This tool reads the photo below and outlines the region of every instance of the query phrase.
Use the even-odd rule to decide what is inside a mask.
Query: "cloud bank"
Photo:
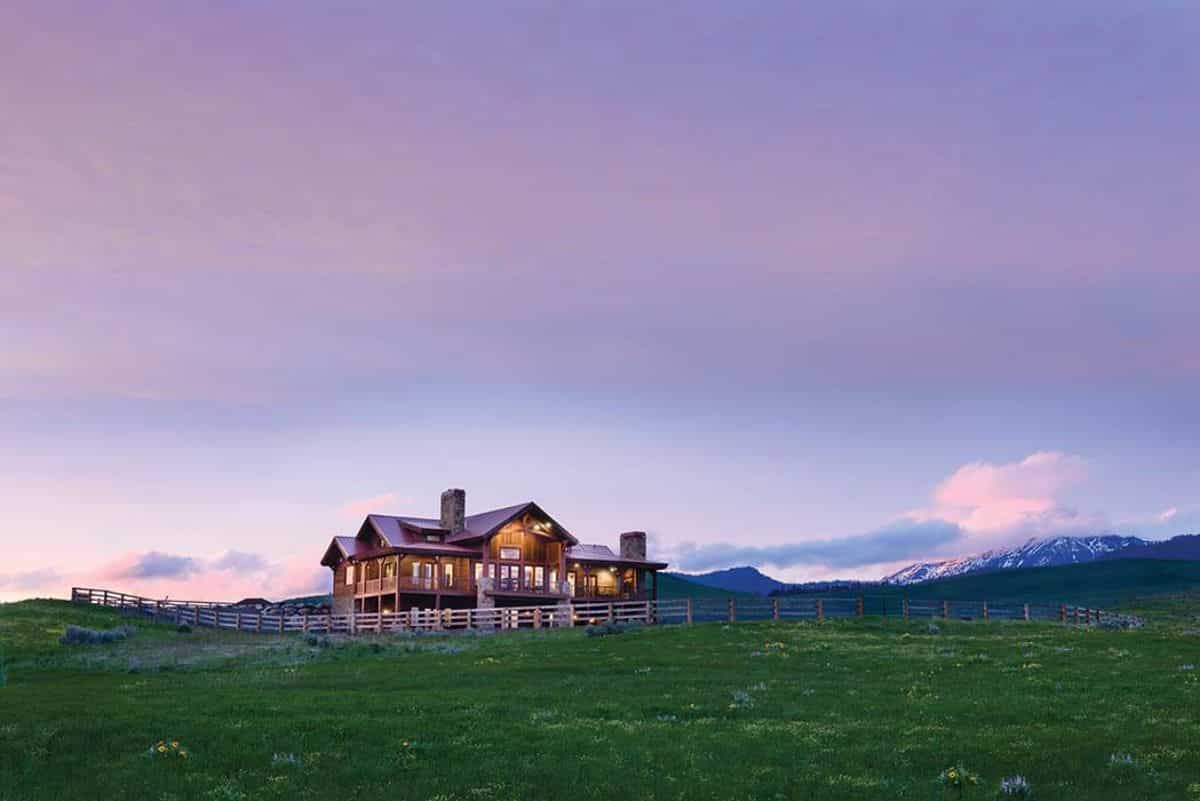
[[[965,532],[960,525],[947,521],[902,519],[870,532],[851,536],[778,545],[752,546],[724,543],[698,545],[686,542],[670,555],[676,567],[689,571],[702,571],[743,564],[770,565],[785,568],[801,565],[820,565],[832,568],[847,568],[920,558],[930,552],[962,540]]]

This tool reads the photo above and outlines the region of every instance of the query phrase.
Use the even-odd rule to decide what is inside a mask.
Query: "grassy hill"
[[[902,588],[888,588],[883,594],[913,598],[957,600],[990,600],[1000,602],[1064,603],[1103,607],[1114,607],[1141,596],[1183,592],[1200,587],[1200,562],[1148,560],[1114,560],[1051,567],[998,571],[947,578]]]
[[[1200,728],[1185,713],[1199,698],[1194,640],[1178,632],[1085,630],[1041,623],[923,622],[876,618],[660,627],[598,638],[578,629],[513,632],[491,636],[389,636],[307,641],[299,635],[193,631],[136,623],[140,633],[125,642],[69,647],[56,644],[65,622],[107,627],[129,622],[110,611],[42,601],[0,605],[0,648],[8,680],[0,686],[0,794],[15,801],[91,798],[165,801],[385,797],[418,801],[485,801],[635,798],[650,801],[804,798],[808,801],[924,801],[945,798],[935,781],[942,770],[960,762],[983,777],[964,798],[992,799],[1001,777],[1022,773],[1040,801],[1189,799],[1200,780]],[[1111,754],[1129,754],[1132,762],[1111,764]]]
[[[726,599],[732,596],[736,598],[759,598],[759,596],[749,593],[737,592],[706,586],[686,579],[676,574],[666,573],[661,573],[657,576],[658,588],[658,597],[662,599],[683,598],[690,597],[695,599],[714,598]]]

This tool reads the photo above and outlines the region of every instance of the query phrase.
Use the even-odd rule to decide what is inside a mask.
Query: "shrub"
[[[7,682],[7,665],[2,655],[0,655],[0,688],[5,687]]]
[[[67,645],[90,645],[103,644],[122,641],[133,635],[137,629],[127,626],[123,626],[113,629],[100,631],[72,625],[68,625],[63,636],[59,640],[60,644]]]
[[[934,623],[929,623],[926,629],[926,632],[931,635],[935,635],[940,633],[940,627]]]
[[[190,624],[184,623],[180,623],[177,628],[177,632],[181,634],[187,634],[192,632],[192,628]]]
[[[320,648],[328,648],[332,645],[330,638],[325,635],[321,635],[314,633],[310,633],[305,635],[304,641],[310,646]]]
[[[627,623],[606,622],[586,627],[587,636],[591,637],[615,635],[636,631],[642,629],[642,624],[634,622]]]

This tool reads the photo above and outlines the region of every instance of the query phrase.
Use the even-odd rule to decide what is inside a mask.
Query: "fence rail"
[[[460,609],[412,609],[394,613],[370,613],[273,615],[242,611],[228,603],[158,600],[103,589],[72,588],[72,602],[105,606],[159,621],[261,633],[307,632],[356,634],[407,631],[433,631],[564,627],[597,623],[690,624],[698,622],[769,620],[818,620],[890,613],[886,604],[879,609],[864,596],[824,598],[808,596],[753,599],[692,598],[604,602],[582,601],[553,605]],[[1088,607],[1064,605],[918,600],[903,599],[890,612],[905,619],[945,619],[1047,621],[1086,626],[1109,623],[1124,626],[1141,626],[1141,618]]]

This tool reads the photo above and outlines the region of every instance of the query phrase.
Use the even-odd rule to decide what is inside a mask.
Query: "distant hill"
[[[1177,560],[1189,561],[1200,560],[1200,533],[1191,535],[1180,535],[1165,541],[1153,542],[1147,542],[1102,555],[1100,559],[1144,559]]]
[[[1022,545],[1011,548],[991,550],[981,554],[953,559],[915,563],[883,578],[885,584],[910,585],[942,578],[981,572],[1083,563],[1114,556],[1127,549],[1152,545],[1147,541],[1133,536],[1103,535],[1083,537],[1056,537],[1040,539],[1031,539]]]
[[[897,598],[948,600],[986,600],[998,602],[1063,603],[1109,607],[1136,597],[1200,590],[1200,561],[1179,561],[1134,559],[1094,560],[1087,563],[1036,568],[1008,569],[950,577],[911,585],[880,585],[876,594]]]
[[[693,597],[691,598],[728,598],[731,594],[737,596],[749,596],[758,594],[731,590],[699,583],[694,576],[667,572],[663,572],[657,575],[658,597],[663,599]]]
[[[688,582],[723,591],[725,595],[730,592],[760,595],[767,595],[774,591],[786,588],[790,585],[765,575],[754,567],[742,566],[700,574],[689,574],[671,573],[665,574]]]

